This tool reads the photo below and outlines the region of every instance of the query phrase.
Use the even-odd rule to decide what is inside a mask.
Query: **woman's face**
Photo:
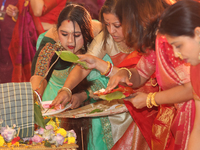
[[[103,13],[103,14],[105,25],[106,26],[109,33],[113,38],[115,42],[120,42],[124,40],[124,36],[122,32],[122,28],[121,24],[119,20],[114,14],[110,13]]]
[[[62,22],[60,27],[58,29],[58,33],[59,39],[62,45],[65,49],[74,53],[75,53],[80,49],[81,49],[84,43],[83,36],[81,32],[81,30],[78,24],[76,23],[78,22],[74,22],[75,24],[75,29],[74,31],[74,26],[72,21],[68,20],[66,20]],[[75,45],[76,42],[76,47]]]
[[[174,53],[176,57],[183,57],[180,59],[182,59],[186,62],[191,64],[192,65],[196,65],[200,63],[199,57],[200,53],[200,46],[199,42],[200,42],[199,38],[196,37],[192,38],[188,36],[182,36],[174,37],[167,35],[166,36],[166,37],[169,43],[172,45]]]

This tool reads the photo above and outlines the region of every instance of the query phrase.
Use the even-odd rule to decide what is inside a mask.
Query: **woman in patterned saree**
[[[199,128],[200,120],[200,89],[200,12],[199,7],[200,9],[200,3],[196,1],[181,1],[176,3],[176,4],[172,6],[165,12],[161,18],[161,23],[159,28],[159,32],[165,35],[169,43],[172,45],[175,55],[186,62],[191,64],[190,72],[190,76],[191,82],[193,89],[193,96],[195,101],[196,111],[194,126],[190,137],[188,148],[188,150],[198,150],[200,146],[199,140],[198,140],[200,136]]]
[[[134,98],[126,99],[129,101],[138,109],[142,108],[146,106],[150,108],[153,106],[159,106],[157,115],[152,126],[148,128],[152,130],[152,135],[146,138],[151,140],[151,149],[158,150],[167,150],[186,149],[189,141],[189,137],[193,127],[194,121],[194,115],[195,111],[194,107],[194,101],[189,99],[193,99],[189,73],[190,66],[185,62],[180,60],[174,56],[172,47],[167,41],[165,37],[160,35],[161,34],[156,35],[159,21],[159,18],[156,19],[152,17],[150,25],[146,25],[146,28],[144,32],[139,32],[136,35],[135,32],[128,32],[131,30],[129,28],[125,28],[127,34],[128,33],[132,33],[132,37],[137,37],[137,39],[129,38],[131,36],[127,36],[129,45],[135,40],[138,41],[137,43],[141,50],[143,50],[144,54],[140,60],[135,68],[131,68],[130,71],[132,75],[131,77],[126,70],[122,70],[118,71],[115,75],[110,78],[108,86],[106,91],[110,91],[112,89],[120,83],[127,86],[128,85],[134,88],[138,87],[145,83],[155,71],[157,80],[157,81],[161,89],[161,91],[157,93],[153,93],[145,94],[147,93],[138,92],[132,95]],[[168,21],[164,23],[168,26]]]

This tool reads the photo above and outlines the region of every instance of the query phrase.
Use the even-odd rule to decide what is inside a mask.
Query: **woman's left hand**
[[[127,98],[124,100],[130,101],[133,105],[135,107],[138,109],[140,109],[144,107],[146,107],[146,102],[147,96],[148,94],[140,92],[139,92],[132,94],[129,96],[134,98]]]
[[[72,95],[71,103],[72,105],[71,104],[71,109],[77,108],[82,104],[84,100],[82,94],[83,93],[77,93]]]
[[[83,54],[85,55],[76,55],[78,56],[80,61],[85,61],[87,64],[88,68],[93,69],[96,67],[96,61],[98,58],[94,56],[87,54]]]

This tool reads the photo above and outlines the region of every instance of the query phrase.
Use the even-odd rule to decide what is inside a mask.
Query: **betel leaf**
[[[40,107],[36,104],[34,104],[34,120],[37,125],[43,128],[45,128],[44,118],[43,118]]]
[[[102,112],[104,111],[99,109],[95,109],[93,110],[88,114],[91,114],[97,112]]]
[[[89,69],[86,63],[87,62],[81,61],[80,62],[78,56],[73,53],[70,51],[56,51],[56,53],[62,60],[74,63],[77,63],[84,67],[85,69]]]
[[[100,95],[99,98],[109,101],[111,101],[115,99],[121,99],[126,97],[122,92],[118,91],[104,95]]]

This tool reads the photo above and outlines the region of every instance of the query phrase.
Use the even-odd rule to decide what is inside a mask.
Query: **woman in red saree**
[[[45,31],[43,27],[44,27],[42,23],[52,23],[56,24],[56,19],[57,19],[56,15],[58,16],[61,9],[62,7],[63,9],[66,3],[66,0],[55,0],[47,1],[49,0],[44,0],[43,3],[42,13],[43,17],[37,17],[33,14],[36,14],[34,9],[34,3],[36,3],[36,0],[19,0],[17,6],[18,10],[18,14],[16,11],[14,16],[16,20],[16,14],[17,16],[17,20],[13,33],[11,42],[9,47],[9,51],[13,65],[12,82],[26,82],[30,81],[31,73],[31,63],[36,51],[36,43],[38,35],[44,32]],[[33,7],[31,5],[32,3]],[[9,11],[9,6],[8,9]],[[12,17],[12,12],[11,15]]]
[[[200,134],[199,126],[200,122],[200,9],[199,11],[200,3],[197,1],[181,1],[179,2],[178,2],[172,6],[162,15],[159,29],[160,33],[165,34],[168,41],[172,46],[175,54],[175,55],[186,62],[191,64],[190,73],[191,83],[193,88],[193,92],[196,108],[196,114],[195,118],[194,127],[191,134],[188,147],[188,150],[198,150],[200,146],[199,140]]]

